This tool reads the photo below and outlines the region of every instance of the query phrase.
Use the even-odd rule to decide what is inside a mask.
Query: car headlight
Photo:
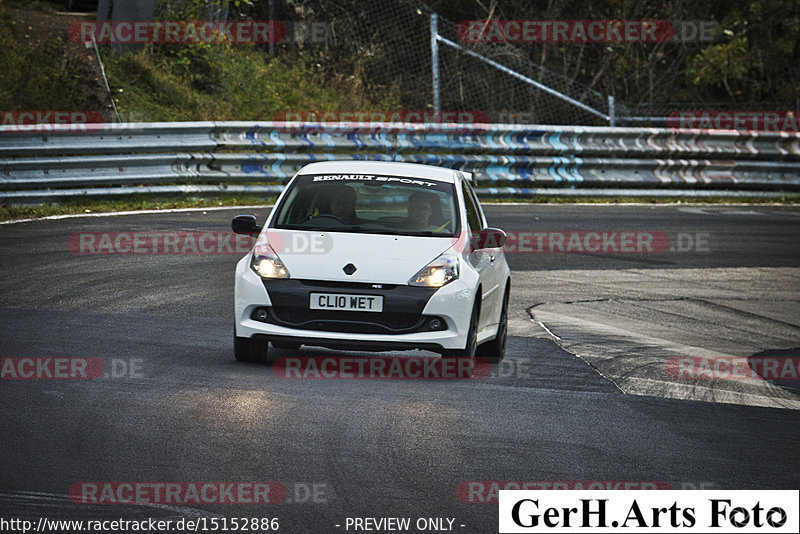
[[[416,275],[409,280],[408,284],[414,286],[434,287],[438,288],[443,286],[459,277],[459,267],[457,258],[445,256],[440,256],[421,269]]]
[[[251,268],[260,276],[264,279],[284,279],[290,277],[288,270],[281,260],[271,247],[265,243],[256,245],[251,261]]]

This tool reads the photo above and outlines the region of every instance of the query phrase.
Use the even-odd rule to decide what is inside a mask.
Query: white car
[[[362,161],[336,161],[307,164],[294,176],[278,199],[262,228],[253,214],[234,217],[232,225],[234,232],[259,236],[253,249],[236,264],[234,357],[239,361],[268,362],[268,343],[283,349],[297,349],[300,345],[321,346],[336,349],[377,351],[418,349],[436,352],[445,357],[483,358],[496,363],[504,357],[507,334],[507,313],[511,275],[502,248],[506,238],[504,231],[489,227],[470,180],[472,175],[455,170],[418,164]]]

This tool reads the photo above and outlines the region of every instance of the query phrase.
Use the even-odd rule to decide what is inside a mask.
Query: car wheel
[[[271,363],[268,359],[268,341],[256,338],[247,338],[234,336],[234,354],[237,361],[255,363]]]
[[[475,366],[475,358],[477,350],[477,328],[479,317],[479,310],[477,301],[473,307],[469,328],[467,335],[467,341],[464,349],[456,349],[446,350],[442,352],[442,358],[453,359],[464,359],[470,362],[466,371],[465,376],[461,376],[461,371],[458,372],[460,378],[472,378]],[[460,370],[463,368],[459,365],[456,367]]]
[[[507,288],[504,295],[498,327],[497,333],[494,339],[481,345],[477,351],[477,356],[486,359],[489,363],[494,364],[501,362],[504,359],[505,355],[507,341],[509,288]]]

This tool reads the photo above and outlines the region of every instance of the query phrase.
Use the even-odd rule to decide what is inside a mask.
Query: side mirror
[[[486,228],[481,230],[476,239],[475,249],[502,248],[505,244],[506,238],[506,234],[503,230],[496,228]]]
[[[262,226],[258,225],[256,216],[252,215],[237,215],[232,221],[232,231],[238,234],[246,234],[250,235],[257,234],[262,230]]]

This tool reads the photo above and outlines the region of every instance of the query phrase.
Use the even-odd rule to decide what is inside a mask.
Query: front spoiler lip
[[[370,341],[350,339],[346,340],[327,338],[289,336],[265,334],[255,334],[251,337],[256,338],[294,343],[299,343],[304,345],[322,347],[338,350],[352,350],[372,352],[379,352],[403,350],[425,350],[435,352],[440,352],[445,349],[440,344],[434,343],[423,343],[402,341],[396,342],[374,341]]]
[[[295,323],[283,320],[275,313],[274,307],[258,307],[251,314],[251,319],[257,321],[292,329],[321,332],[333,332],[359,334],[382,334],[395,335],[434,331],[444,331],[448,328],[433,330],[422,330],[428,321],[434,318],[433,316],[420,315],[416,322],[410,326],[392,327],[383,323],[363,320],[348,320],[338,319],[333,316],[327,319],[311,319]],[[341,330],[320,328],[321,324],[341,324],[351,326],[352,330]],[[259,309],[267,310],[268,318],[262,321],[252,316]],[[362,331],[370,328],[375,331]],[[357,327],[364,327],[360,331]]]

